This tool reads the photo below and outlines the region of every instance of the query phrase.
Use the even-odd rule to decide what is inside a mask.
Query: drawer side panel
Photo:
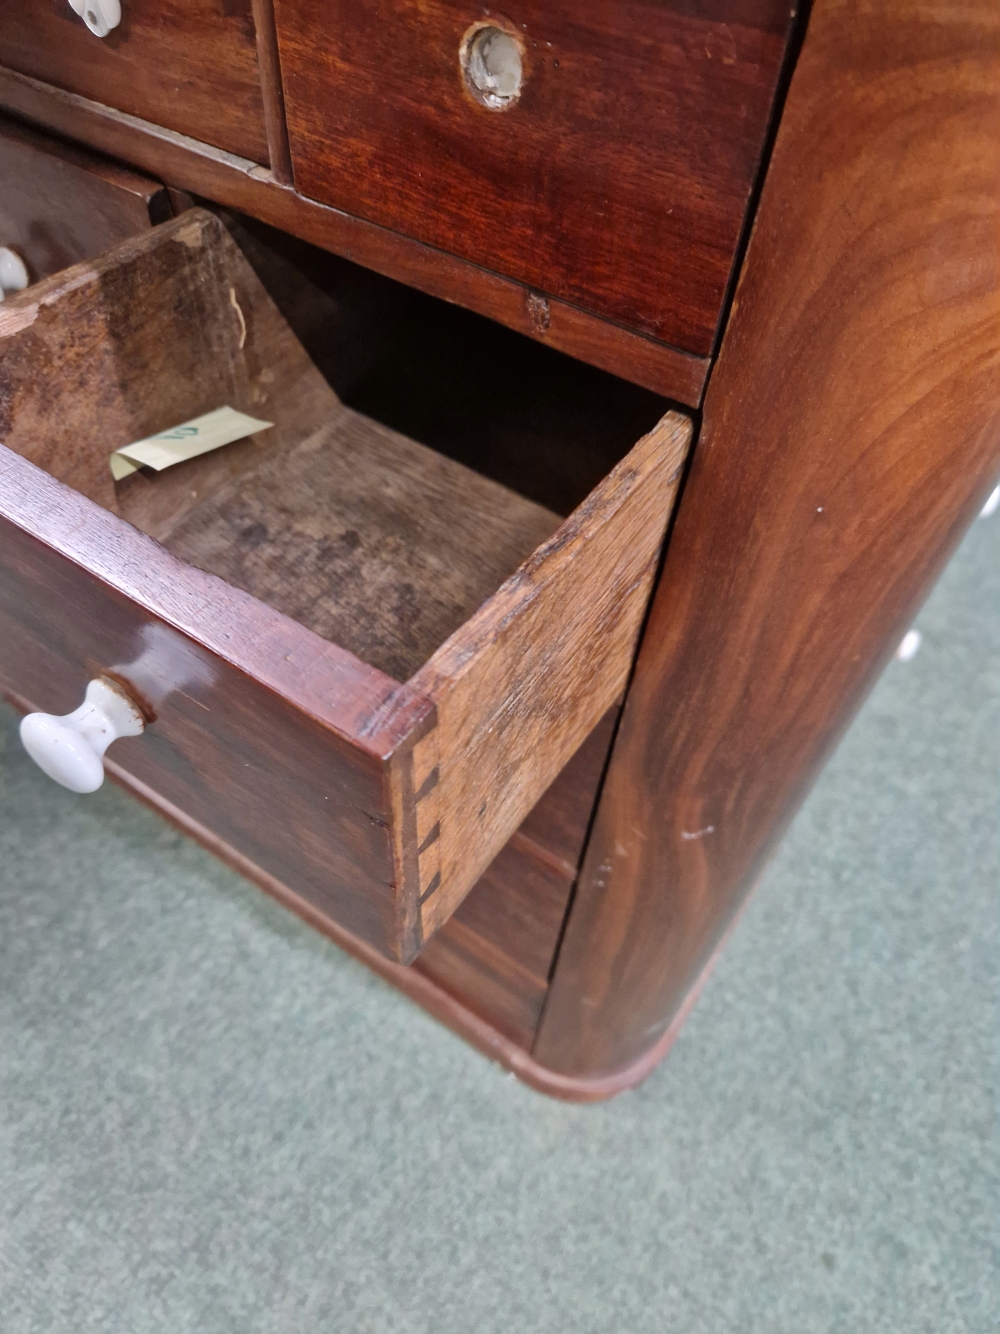
[[[420,847],[421,928],[425,940],[452,912],[626,685],[659,554],[691,436],[690,420],[671,412],[629,454],[556,533],[413,678],[409,686],[437,703],[438,725],[414,749],[413,782]]]

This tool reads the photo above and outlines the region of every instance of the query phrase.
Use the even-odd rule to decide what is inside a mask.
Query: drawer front
[[[172,214],[167,192],[160,184],[131,171],[16,124],[0,121],[0,180],[5,184],[0,194],[0,244],[14,247],[25,261],[32,281],[37,281],[85,259],[94,258],[123,239],[145,231]]]
[[[278,0],[276,9],[296,186],[302,193],[461,256],[591,312],[701,356],[710,352],[764,138],[793,9],[777,0],[733,0],[707,5],[626,0],[517,0],[496,14],[455,0]],[[519,95],[493,108],[477,93],[475,59],[484,25],[515,42],[522,71]]]
[[[1,65],[266,165],[268,157],[251,0],[121,0],[122,22],[104,40],[93,35],[65,0],[0,0],[0,61]]]
[[[142,736],[116,741],[108,756],[123,772],[355,934],[391,953],[399,933],[384,762],[358,739],[346,740],[331,724],[329,699],[351,700],[354,708],[374,710],[395,684],[357,664],[353,676],[334,655],[325,662],[297,626],[217,580],[190,570],[185,587],[171,558],[153,543],[7,450],[0,451],[0,688],[22,707],[63,715],[82,703],[85,682],[105,673],[123,684],[151,719]],[[313,702],[292,688],[302,657],[310,673]],[[177,629],[178,624],[204,633],[209,624],[216,631],[209,646]],[[336,721],[353,732],[363,730],[364,717],[355,712]],[[242,670],[216,651],[227,642],[243,662]],[[264,674],[269,663],[282,665],[281,689]]]
[[[78,707],[87,680],[104,674],[124,687],[153,717],[143,736],[116,741],[109,757],[133,781],[389,957],[408,962],[452,913],[624,688],[690,436],[688,420],[671,412],[603,479],[580,507],[403,683],[224,580],[187,564],[119,516],[127,497],[109,479],[108,451],[178,421],[225,401],[275,422],[272,433],[179,465],[139,494],[169,509],[217,486],[225,496],[249,459],[291,466],[296,449],[337,448],[328,425],[350,430],[351,415],[322,380],[218,218],[194,209],[101,257],[44,281],[0,306],[0,564],[0,685],[47,714]],[[227,538],[259,550],[262,523]],[[420,526],[420,492],[400,522]],[[440,591],[411,587],[400,612],[407,616],[413,597]],[[279,509],[271,518],[292,525],[296,516]],[[285,562],[285,578],[298,578],[300,565]],[[366,549],[355,531],[350,548]]]
[[[414,967],[529,1052],[541,1013],[583,846],[618,716],[617,705],[606,714],[453,915],[423,950]]]

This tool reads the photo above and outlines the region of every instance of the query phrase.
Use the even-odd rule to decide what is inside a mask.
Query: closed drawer
[[[0,65],[264,164],[268,156],[251,0],[121,0],[121,23],[104,39],[94,36],[66,0],[0,0]]]
[[[132,780],[387,956],[408,962],[458,904],[625,685],[690,432],[688,419],[669,412],[566,520],[344,406],[307,357],[220,220],[197,209],[22,293],[0,309],[0,684],[24,703],[57,714],[78,706],[86,679],[104,674],[135,698],[149,721],[143,736],[115,742],[108,759]],[[224,404],[275,423],[271,430],[156,475],[111,481],[110,451]]]
[[[37,281],[84,259],[93,258],[125,238],[149,230],[153,224],[171,217],[170,201],[164,186],[128,169],[9,121],[0,120],[0,179],[5,187],[0,193],[0,244],[15,248],[26,263],[31,278]]]
[[[710,354],[765,136],[794,6],[774,0],[719,0],[711,5],[634,0],[517,0],[498,12],[453,0],[277,0],[276,12],[296,187],[301,192],[484,266],[554,298],[696,355]]]

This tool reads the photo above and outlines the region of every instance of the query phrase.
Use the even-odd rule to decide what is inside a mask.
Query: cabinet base
[[[488,1058],[501,1065],[534,1090],[565,1101],[581,1103],[603,1101],[640,1084],[667,1055],[695,1003],[729,937],[732,927],[713,953],[663,1036],[636,1061],[613,1073],[594,1078],[565,1076],[539,1063],[526,1051],[426,976],[409,967],[392,963],[358,938],[324,917],[309,903],[145,785],[108,760],[104,760],[108,776],[189,837],[402,992]]]
[[[364,942],[325,917],[316,908],[163,797],[106,757],[103,766],[111,779],[185,835],[189,837],[403,993],[488,1058],[501,1065],[534,1090],[565,1101],[580,1103],[604,1101],[641,1083],[667,1055],[697,999],[731,933],[732,925],[707,963],[666,1031],[640,1058],[619,1070],[595,1078],[565,1076],[535,1061],[527,1049],[520,1046],[425,975],[412,968],[391,962]],[[34,705],[14,691],[3,690],[3,697],[22,714],[32,711]]]

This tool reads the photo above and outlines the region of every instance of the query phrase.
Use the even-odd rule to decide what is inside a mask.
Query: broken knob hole
[[[519,98],[523,80],[522,47],[513,35],[494,26],[481,26],[469,31],[462,44],[461,61],[464,78],[471,93],[483,106],[499,111],[510,106]]]

